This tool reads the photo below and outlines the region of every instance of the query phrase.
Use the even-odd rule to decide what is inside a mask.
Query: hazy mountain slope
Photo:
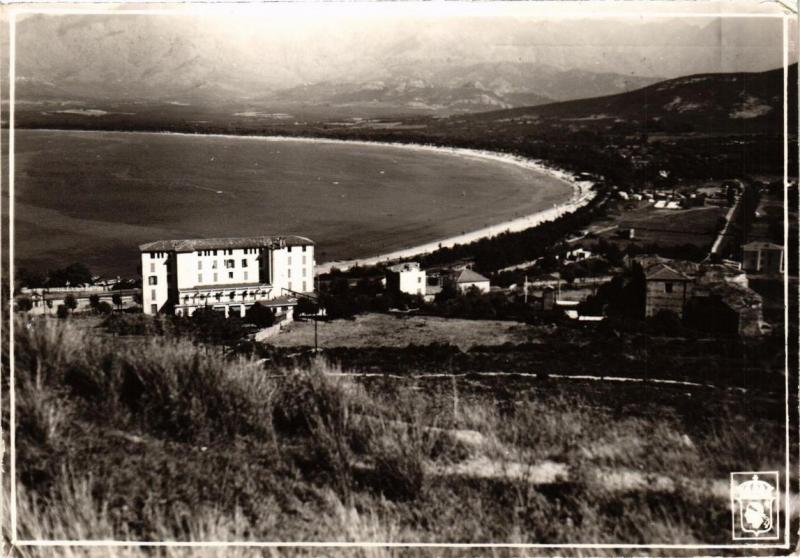
[[[470,121],[493,121],[498,122],[529,121],[548,122],[557,121],[577,127],[611,128],[626,124],[646,124],[649,130],[713,132],[751,132],[763,130],[780,130],[780,123],[783,117],[783,69],[755,73],[707,74],[694,75],[665,81],[633,91],[615,95],[492,112],[470,117]],[[797,64],[789,69],[790,98],[790,122],[796,119],[797,95]]]

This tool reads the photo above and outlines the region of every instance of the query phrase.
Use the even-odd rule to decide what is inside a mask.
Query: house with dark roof
[[[745,271],[756,273],[771,274],[782,274],[784,271],[784,251],[783,246],[769,242],[755,241],[742,246],[742,266]]]
[[[751,289],[732,282],[719,282],[695,288],[694,294],[687,304],[684,317],[687,323],[697,330],[731,336],[760,336],[763,324],[762,299],[760,295]]]
[[[646,317],[653,317],[661,311],[670,311],[683,318],[684,308],[692,294],[693,278],[663,263],[658,263],[645,271],[646,287],[646,298],[645,313]]]
[[[705,332],[728,335],[752,336],[761,334],[763,324],[762,301],[760,295],[748,287],[747,275],[736,266],[728,264],[697,263],[654,256],[637,256],[628,262],[641,264],[646,280],[646,316],[651,318],[663,310],[673,312],[694,328]]]
[[[161,240],[140,245],[143,307],[146,314],[164,312],[188,316],[201,307],[208,307],[224,313],[243,316],[248,308],[258,301],[276,309],[278,314],[290,316],[298,295],[314,292],[314,242],[307,238],[298,236],[254,236],[256,237]],[[282,301],[277,306],[273,301]]]

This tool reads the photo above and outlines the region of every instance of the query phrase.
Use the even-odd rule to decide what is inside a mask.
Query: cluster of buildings
[[[20,296],[30,298],[33,314],[52,314],[70,296],[76,301],[76,310],[87,310],[102,300],[119,308],[141,305],[145,314],[169,313],[189,317],[199,308],[209,307],[228,316],[244,316],[251,306],[258,303],[269,308],[284,321],[291,321],[299,298],[315,295],[315,244],[311,239],[299,236],[257,236],[241,238],[222,238],[154,241],[140,246],[142,289],[120,289],[113,285],[99,285],[42,289],[21,289]],[[735,262],[716,264],[672,260],[656,256],[627,257],[627,264],[638,263],[644,269],[646,284],[645,316],[652,317],[663,311],[669,311],[700,329],[750,336],[763,334],[762,299],[748,284],[748,275],[776,275],[784,272],[783,246],[757,240],[744,245],[741,265]],[[387,290],[432,299],[447,286],[461,293],[490,291],[490,280],[471,269],[467,264],[444,268],[423,269],[418,262],[403,262],[386,268],[384,282]],[[549,287],[541,298],[541,308],[546,309],[559,305],[557,294]],[[570,251],[567,260],[573,262],[593,257],[590,251],[578,248]],[[527,280],[523,290],[528,294]]]
[[[490,280],[466,266],[459,266],[455,268],[423,270],[418,262],[406,262],[387,267],[384,281],[387,289],[391,291],[421,296],[427,300],[431,300],[448,285],[452,285],[457,292],[465,293],[471,290],[476,290],[480,293],[486,293],[490,291]]]
[[[749,287],[747,274],[736,264],[701,264],[679,260],[671,260],[655,256],[640,256],[629,259],[641,265],[645,275],[646,289],[645,316],[652,317],[663,311],[669,311],[701,331],[705,331],[750,337],[762,334],[768,326],[763,322],[762,297]]]
[[[53,287],[21,288],[19,292],[19,298],[26,298],[30,300],[30,313],[34,315],[42,315],[55,314],[59,306],[66,306],[67,297],[72,297],[75,302],[75,311],[82,311],[90,310],[95,299],[99,303],[106,303],[113,307],[126,308],[138,305],[139,289],[132,288],[115,289],[113,282],[93,285],[84,285],[72,287]]]

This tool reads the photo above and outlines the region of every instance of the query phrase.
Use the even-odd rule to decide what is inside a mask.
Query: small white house
[[[466,292],[475,286],[481,293],[487,293],[490,289],[490,280],[487,278],[469,269],[465,269],[460,271],[455,275],[454,280],[457,289],[461,292]]]
[[[592,252],[581,247],[567,252],[565,259],[572,261],[580,261],[592,257]]]
[[[417,262],[407,262],[388,267],[386,273],[386,286],[388,290],[405,293],[413,295],[425,295],[426,291],[426,273]]]

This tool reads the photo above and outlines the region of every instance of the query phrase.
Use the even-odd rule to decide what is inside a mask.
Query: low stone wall
[[[275,324],[272,326],[262,329],[255,333],[254,338],[255,341],[260,342],[264,340],[272,337],[276,335],[280,332],[282,322]]]

